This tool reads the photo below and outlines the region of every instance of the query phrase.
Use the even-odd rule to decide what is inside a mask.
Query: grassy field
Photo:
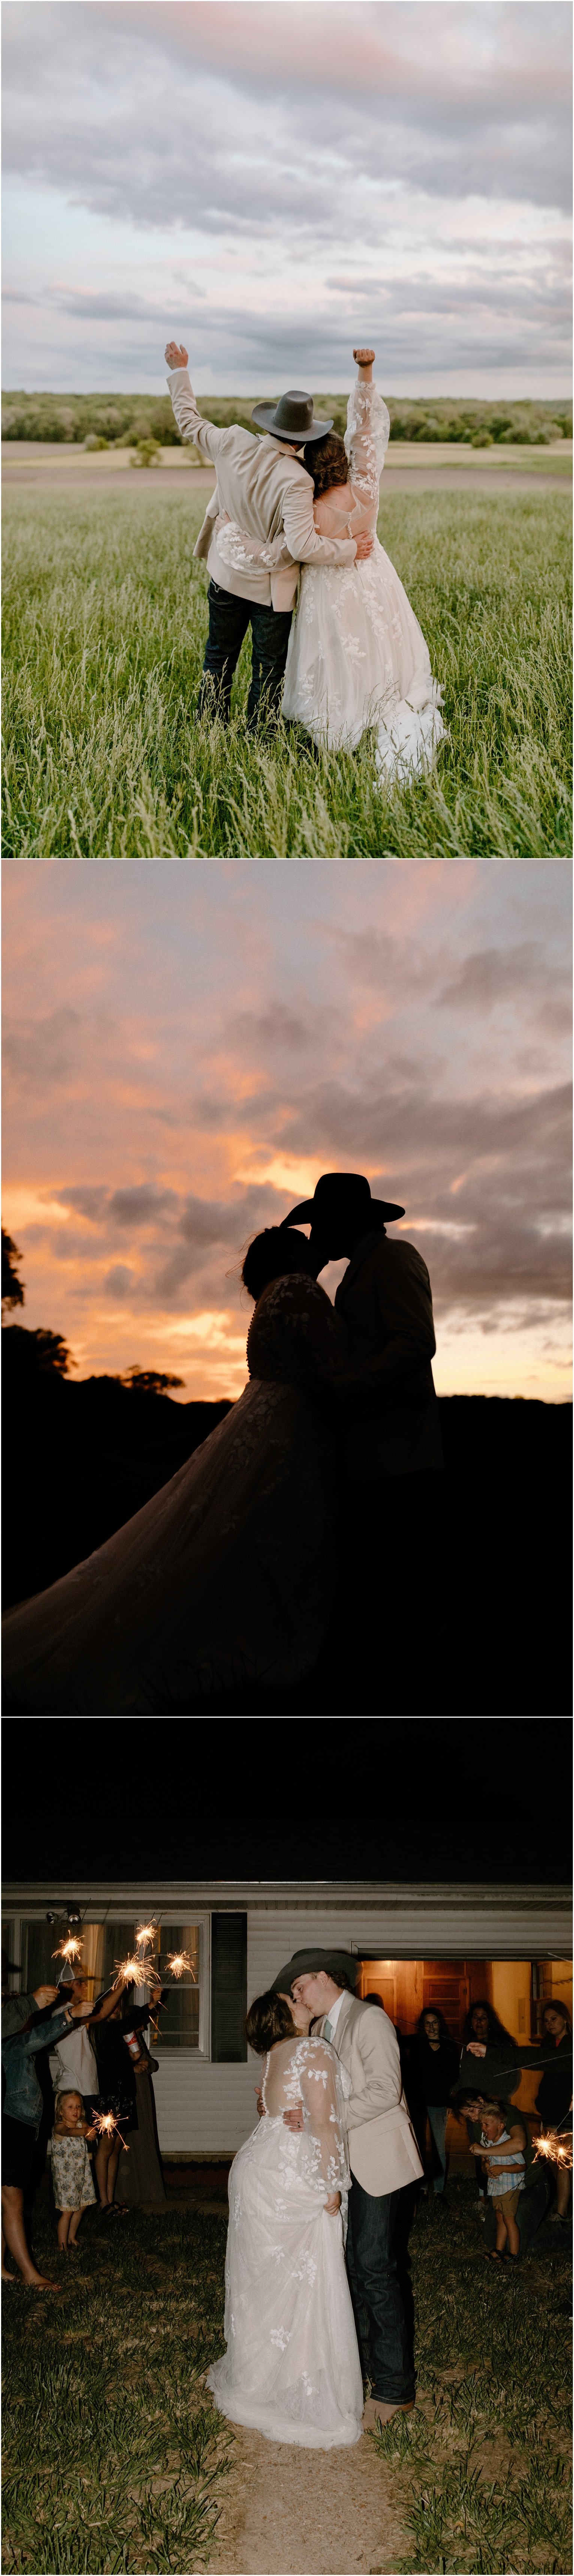
[[[204,504],[201,491],[184,485],[162,497],[161,476],[132,475],[125,490],[53,496],[19,490],[6,497],[4,851],[11,856],[180,856],[291,857],[558,856],[571,853],[568,546],[570,509],[563,495],[386,495],[378,527],[420,619],[443,690],[448,736],[431,779],[382,792],[376,785],[371,736],[355,752],[315,758],[302,731],[247,738],[244,720],[249,654],[246,644],[237,675],[230,732],[195,724],[194,709],[206,631],[206,571],[191,559]]]
[[[58,2304],[19,2287],[5,2294],[4,2568],[22,2575],[173,2571],[185,2576],[208,2566],[226,2475],[234,2476],[234,2436],[205,2397],[199,2374],[222,2347],[225,2220],[184,2211],[156,2220],[135,2212],[123,2221],[102,2222],[95,2211],[83,2222],[80,2254],[59,2267],[64,2286]],[[562,2310],[570,2267],[562,2232],[547,2226],[521,2268],[500,2273],[482,2261],[482,2239],[473,2182],[451,2181],[448,2211],[430,2203],[410,2238],[419,2378],[416,2413],[369,2438],[388,2469],[407,2542],[401,2570],[456,2576],[563,2576],[572,2565],[568,2508],[570,2329]],[[36,2251],[57,2271],[53,2221],[43,2209],[33,2227]]]

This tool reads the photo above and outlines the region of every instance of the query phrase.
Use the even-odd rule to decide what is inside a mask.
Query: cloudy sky
[[[185,336],[198,391],[276,393],[285,382],[342,390],[352,381],[352,341],[374,341],[386,393],[569,394],[570,10],[567,0],[81,0],[79,0],[4,0],[5,319],[3,384],[15,388],[163,390],[165,335]]]
[[[538,1395],[558,1401],[569,1393],[568,1072],[570,873],[560,862],[332,863],[55,862],[5,863],[5,1088],[4,1218],[22,1251],[26,1324],[64,1332],[83,1374],[137,1364],[181,1373],[186,1398],[238,1393],[245,1381],[245,1340],[251,1308],[239,1278],[242,1247],[258,1227],[281,1218],[328,1168],[364,1171],[376,1193],[406,1205],[403,1233],[424,1254],[434,1287],[438,1391]],[[323,1276],[333,1294],[342,1265]]]

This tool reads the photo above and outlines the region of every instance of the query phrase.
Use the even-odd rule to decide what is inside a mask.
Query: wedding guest
[[[136,2088],[137,2130],[130,2134],[129,2154],[120,2154],[115,2199],[125,2207],[141,2206],[150,2211],[166,2210],[167,2200],[158,2136],[153,2081],[153,2075],[158,2067],[158,2060],[151,2055],[140,2031],[138,2056],[131,2057]]]
[[[478,1999],[471,2007],[464,2023],[462,2049],[456,2089],[471,2089],[479,2078],[481,2091],[496,2097],[511,2096],[518,2088],[521,2080],[519,2048],[515,2040],[502,2024],[493,2007],[486,2000]]]
[[[447,2167],[445,2138],[452,2086],[457,2074],[459,2052],[440,2010],[428,2007],[420,2015],[415,2036],[409,2054],[409,2068],[407,2082],[407,2097],[411,2106],[411,2091],[419,2107],[419,2122],[415,2121],[417,2140],[421,2145],[421,2129],[425,2144],[425,2114],[428,2119],[432,2142],[438,2161],[438,2171],[434,2171],[432,2187],[434,2197],[443,2199]]]
[[[475,2156],[482,2155],[488,2174],[487,2190],[496,2216],[496,2237],[494,2250],[485,2249],[485,2260],[502,2260],[507,2247],[510,2256],[516,2261],[520,2255],[520,2237],[516,2219],[520,2195],[524,2190],[524,2164],[525,2132],[522,2122],[515,2115],[507,2126],[506,2105],[498,2101],[487,2101],[483,2106],[481,2139],[472,2151]]]
[[[83,2116],[89,2120],[98,2102],[98,2071],[90,2029],[90,2022],[78,2022],[77,2028],[66,2031],[51,2052],[55,2094],[61,2093],[70,2085],[75,2085],[83,2103]],[[89,2014],[94,1979],[82,1973],[74,1977],[69,1999],[81,2005],[84,2013]]]
[[[548,2059],[536,2099],[536,2108],[544,2130],[572,2127],[572,2023],[567,2007],[558,2001],[544,2006],[542,2021],[542,2046]],[[570,2169],[556,2167],[556,2207],[551,2214],[553,2223],[566,2224],[571,2195],[572,2175]]]
[[[545,2219],[550,2206],[552,2169],[549,2164],[537,2161],[528,2118],[517,2114],[510,2103],[504,2102],[500,2105],[504,2113],[507,2128],[511,2129],[513,2121],[519,2117],[524,2131],[524,2189],[516,2216],[522,2254],[527,2250]],[[487,2106],[487,2098],[475,2090],[470,2095],[456,2096],[453,2106],[457,2116],[465,2118],[471,2151],[475,2158],[475,2170],[484,2177],[485,2208],[484,2247],[495,2248],[496,2224],[492,2195],[488,2198],[486,2161],[480,2150],[483,2125],[483,2114]]]
[[[61,2086],[56,2098],[54,2126],[52,2132],[52,2176],[55,2206],[59,2214],[57,2231],[59,2250],[63,2253],[76,2247],[78,2231],[84,2207],[97,2203],[88,2150],[97,2133],[85,2117],[81,2093]]]
[[[107,2135],[100,2135],[95,2160],[96,2178],[101,2206],[107,2213],[115,2207],[115,2191],[123,2138],[132,2140],[138,2129],[138,2112],[136,2078],[130,2050],[130,2039],[136,2040],[150,2018],[149,2002],[137,2008],[124,1994],[117,1999],[105,2021],[97,2013],[92,2024],[99,2082],[99,2114],[113,2114],[117,2126]],[[125,2203],[116,2205],[115,2215],[126,2214]]]
[[[40,2290],[55,2290],[59,2285],[39,2272],[28,2247],[24,2215],[24,2200],[30,2180],[44,2104],[34,2059],[70,2028],[71,2021],[80,2017],[82,2007],[74,2003],[57,2004],[58,1988],[54,1985],[44,1985],[29,1993],[9,1997],[2,2008],[2,2064],[5,2089],[2,2110],[2,2278],[9,2283],[15,2276],[6,2268],[5,2253],[9,2249],[27,2286]]]

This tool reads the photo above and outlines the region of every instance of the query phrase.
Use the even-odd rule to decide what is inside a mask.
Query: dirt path
[[[214,487],[213,472],[180,464],[164,465],[159,469],[130,469],[128,459],[122,464],[109,464],[107,458],[88,463],[83,458],[73,463],[26,459],[22,464],[2,461],[2,481],[4,490],[34,487],[57,494],[100,490],[101,494],[129,489],[160,490],[162,496],[175,497],[191,485],[203,489],[206,503]],[[498,496],[503,491],[543,494],[546,490],[572,495],[572,473],[502,469],[438,466],[434,468],[388,468],[381,485],[381,504],[398,491],[412,493],[448,491],[485,498]]]
[[[234,2426],[232,2463],[225,2490],[216,2548],[209,2564],[209,2576],[391,2576],[408,2547],[408,2537],[394,2508],[391,2474],[378,2458],[370,2438],[364,2436],[356,2447],[324,2453],[273,2443],[254,2431]]]

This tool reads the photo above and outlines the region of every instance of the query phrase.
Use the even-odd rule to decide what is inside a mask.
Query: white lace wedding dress
[[[229,2229],[226,2265],[225,2357],[211,2368],[207,2378],[222,2413],[231,2420],[260,2430],[272,2440],[325,2450],[357,2443],[362,2431],[363,2384],[350,2295],[345,2268],[342,2217],[325,2214],[325,2199],[339,2189],[345,2201],[349,2186],[343,2089],[351,2083],[326,2041],[312,2038],[281,2041],[268,2054],[262,2088],[266,2114],[235,2158],[229,2175]],[[305,2129],[296,2135],[284,2127],[283,2109],[301,2102]]]
[[[329,1622],[334,1580],[334,1528],[338,1491],[335,1436],[314,1391],[326,1385],[347,1354],[348,1334],[324,1290],[305,1273],[275,1280],[262,1294],[252,1316],[247,1345],[250,1382],[226,1418],[159,1492],[101,1547],[45,1592],[9,1611],[2,1622],[5,1714],[192,1714],[198,1706],[264,1683],[280,1691],[295,1686],[313,1670]]]
[[[389,437],[389,414],[375,384],[357,384],[349,397],[345,446],[350,464],[350,484],[334,488],[314,504],[314,520],[321,533],[339,537],[374,532],[372,556],[346,567],[302,565],[298,607],[290,634],[282,709],[284,717],[301,721],[317,742],[355,746],[368,726],[376,727],[376,769],[390,779],[419,774],[430,767],[444,730],[440,707],[441,689],[432,677],[428,647],[394,565],[376,536],[380,478]]]

